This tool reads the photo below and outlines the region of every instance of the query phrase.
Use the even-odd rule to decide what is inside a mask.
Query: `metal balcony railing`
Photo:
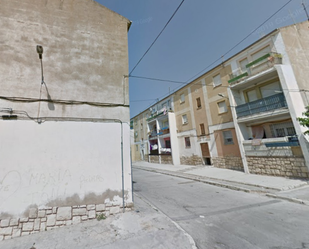
[[[237,106],[235,109],[236,109],[237,116],[238,118],[242,117],[256,114],[274,110],[287,107],[286,99],[285,98],[283,93],[279,93],[268,97],[251,102]]]

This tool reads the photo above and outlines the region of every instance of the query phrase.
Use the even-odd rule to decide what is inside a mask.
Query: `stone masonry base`
[[[243,166],[243,165],[242,161],[240,157],[214,157],[213,159],[212,157],[212,162],[214,166],[214,167],[228,169],[240,171],[244,171]]]
[[[8,239],[50,230],[60,227],[66,226],[83,222],[89,220],[95,219],[99,215],[104,214],[105,218],[111,215],[116,214],[122,211],[122,207],[120,205],[104,204],[95,204],[93,205],[83,205],[68,207],[53,207],[40,209],[34,208],[30,208],[29,217],[23,218],[8,218],[0,220],[0,241],[3,240]],[[128,205],[128,207],[124,210],[131,210],[132,205]]]
[[[149,163],[166,164],[173,164],[173,160],[171,155],[148,155],[148,161]]]
[[[248,166],[250,173],[255,174],[267,175],[284,177],[295,178],[309,178],[309,172],[307,167],[306,167],[304,158],[300,157],[247,157]]]
[[[203,165],[203,159],[200,157],[196,155],[193,155],[189,157],[182,156],[180,159],[180,163],[183,165]]]

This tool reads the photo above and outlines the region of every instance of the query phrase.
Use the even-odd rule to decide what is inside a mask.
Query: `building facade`
[[[233,72],[229,81],[230,85],[229,93],[236,130],[245,171],[253,173],[292,177],[308,177],[309,158],[308,149],[308,140],[304,135],[304,129],[297,120],[308,105],[308,98],[309,84],[306,78],[309,66],[306,56],[308,55],[308,22],[277,29],[229,60]]]
[[[128,80],[125,76],[128,72],[128,45],[127,34],[130,24],[129,20],[91,0],[69,1],[54,0],[50,1],[28,0],[24,1],[6,0],[1,2],[0,19],[1,27],[0,38],[3,50],[0,59],[0,79],[1,83],[0,104],[1,117],[0,122],[0,221],[8,227],[0,229],[0,240],[79,222],[83,220],[93,219],[100,213],[107,215],[117,212],[132,204],[132,189],[131,176]]]
[[[290,177],[308,178],[309,156],[308,137],[304,136],[305,128],[300,126],[297,120],[308,105],[309,94],[308,71],[309,66],[308,57],[309,49],[308,22],[305,22],[275,30],[217,66],[170,95],[173,103],[171,111],[175,114],[177,145],[172,153],[178,148],[179,164],[203,165],[213,165],[217,167],[239,170],[251,173]],[[147,131],[152,131],[150,126]],[[145,160],[149,160],[146,156]]]

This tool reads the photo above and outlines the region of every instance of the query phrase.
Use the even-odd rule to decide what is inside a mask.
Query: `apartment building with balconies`
[[[308,21],[278,29],[265,36],[228,60],[225,64],[231,66],[232,71],[230,75],[228,92],[233,118],[244,168],[245,172],[289,177],[308,177],[309,158],[308,139],[304,135],[304,129],[297,120],[308,105],[309,73],[309,64],[308,60],[309,48]]]
[[[134,143],[131,149],[133,151],[132,155],[133,161],[144,160],[152,163],[175,164],[180,164],[179,158],[177,138],[176,137],[176,127],[173,99],[173,95],[172,95],[156,103],[138,115],[131,119],[134,136]]]

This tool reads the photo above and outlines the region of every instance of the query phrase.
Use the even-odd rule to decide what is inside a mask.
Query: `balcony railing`
[[[286,99],[285,98],[282,92],[268,97],[251,102],[237,106],[236,109],[237,116],[238,118],[255,114],[274,110],[287,107]]]
[[[231,74],[230,75],[230,79],[227,83],[233,84],[243,80],[248,77],[252,76],[268,69],[273,67],[274,65],[278,64],[282,64],[282,55],[278,53],[270,52],[253,61],[246,65],[246,70],[238,69]]]
[[[243,79],[243,78],[248,76],[248,72],[244,72],[240,69],[238,69],[231,74],[230,75],[230,80],[227,82],[231,84],[239,81]]]
[[[246,67],[250,76],[252,76],[268,69],[273,67],[274,65],[278,64],[282,64],[282,55],[278,53],[271,52],[267,54],[266,54],[255,60],[246,65]]]

